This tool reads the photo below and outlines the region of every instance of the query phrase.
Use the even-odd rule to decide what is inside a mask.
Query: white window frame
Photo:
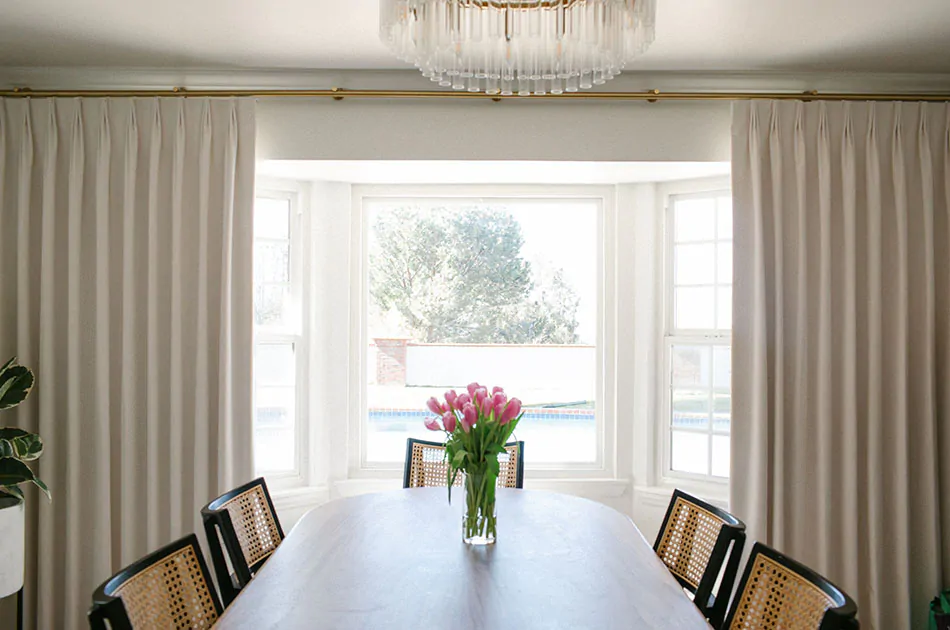
[[[615,313],[615,239],[606,236],[615,234],[616,217],[615,186],[449,185],[353,185],[352,190],[351,241],[353,248],[351,270],[350,409],[348,425],[348,479],[401,478],[404,464],[372,463],[366,461],[365,424],[367,416],[367,380],[366,349],[368,341],[366,303],[369,289],[365,245],[369,236],[364,206],[366,200],[417,198],[436,199],[524,199],[567,198],[596,200],[600,207],[598,226],[598,261],[601,266],[598,283],[597,375],[595,413],[597,421],[597,460],[593,463],[527,464],[533,479],[589,479],[616,478],[615,369],[616,318]],[[420,401],[420,410],[424,409],[424,401]]]
[[[728,178],[716,177],[699,180],[691,180],[660,185],[657,197],[662,215],[663,235],[660,251],[662,275],[660,286],[662,310],[658,340],[658,408],[656,451],[656,476],[662,487],[687,487],[696,492],[712,498],[724,498],[728,495],[729,479],[706,474],[691,473],[672,470],[672,446],[671,361],[672,347],[676,345],[708,345],[711,353],[714,346],[732,346],[732,331],[696,330],[675,330],[674,325],[674,286],[673,282],[674,260],[674,215],[673,206],[676,199],[720,197],[724,195],[731,196],[731,183]],[[693,431],[709,435],[710,463],[712,446],[713,422],[705,431]],[[716,391],[711,382],[709,390],[712,397]],[[714,291],[717,300],[718,292]]]
[[[305,237],[309,228],[309,197],[307,186],[299,182],[258,178],[256,183],[255,200],[260,198],[290,201],[290,269],[291,299],[297,310],[297,321],[291,323],[290,327],[268,327],[254,326],[253,339],[255,354],[258,344],[275,343],[292,343],[294,347],[295,369],[295,416],[294,420],[295,438],[295,463],[292,470],[280,471],[269,471],[255,468],[255,475],[264,476],[270,488],[276,491],[302,487],[308,484],[309,456],[309,445],[308,440],[310,419],[309,410],[308,366],[309,348],[307,329],[309,318],[309,271],[305,263],[309,255],[309,239]],[[256,370],[254,376],[254,390],[256,394]],[[256,400],[253,407],[256,412]]]

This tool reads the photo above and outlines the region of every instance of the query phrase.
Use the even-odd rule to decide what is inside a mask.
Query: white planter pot
[[[0,498],[0,599],[17,592],[22,588],[24,579],[25,515],[24,504],[22,500],[12,497],[5,496]]]

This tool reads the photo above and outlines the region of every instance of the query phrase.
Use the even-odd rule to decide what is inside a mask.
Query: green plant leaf
[[[490,477],[496,478],[500,471],[500,465],[497,456],[489,455],[486,460],[487,468]]]
[[[15,450],[12,441],[8,439],[4,439],[0,438],[0,458],[5,457],[15,457]]]
[[[11,427],[5,428],[0,428],[0,439],[12,440],[15,438],[23,436],[30,435],[30,433],[22,429]]]
[[[2,492],[23,500],[24,499],[24,495],[22,491],[19,487],[14,485],[14,486],[1,487],[0,491]]]
[[[35,476],[32,470],[24,463],[12,457],[0,458],[0,486],[6,487],[13,486],[23,482],[35,480]]]
[[[44,448],[43,442],[39,436],[35,434],[29,434],[17,437],[12,440],[12,444],[15,451],[15,456],[22,461],[31,461],[36,459],[42,455]]]
[[[11,366],[15,364],[17,360],[17,359],[16,355],[10,359],[1,367],[0,368],[0,376]]]
[[[16,365],[6,367],[0,375],[0,409],[4,409],[14,407],[23,401],[29,394],[34,382],[34,378],[32,373],[27,367]]]
[[[46,496],[49,501],[51,501],[51,494],[46,484],[37,477],[33,477],[32,481]]]
[[[456,452],[451,462],[451,466],[457,469],[461,467],[469,453],[464,450],[460,450]]]

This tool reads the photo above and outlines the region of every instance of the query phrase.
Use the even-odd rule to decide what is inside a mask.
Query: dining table
[[[456,488],[449,504],[446,487],[409,489],[332,500],[305,514],[261,569],[225,611],[214,627],[221,630],[304,629],[364,630],[429,628],[458,630],[593,629],[710,630],[708,624],[629,517],[605,505],[579,497],[535,490],[498,489],[496,502],[497,540],[492,545],[472,546],[462,541],[463,489]]]

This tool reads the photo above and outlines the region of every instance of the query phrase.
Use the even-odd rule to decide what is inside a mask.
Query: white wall
[[[420,345],[409,345],[407,349],[406,372],[406,385],[411,386],[432,386],[455,385],[464,383],[475,375],[490,374],[495,381],[505,383],[509,390],[550,387],[550,383],[594,383],[596,378],[596,348],[592,346]]]
[[[555,160],[578,161],[730,161],[731,109],[727,102],[577,102],[563,103],[506,101],[497,103],[489,101],[347,100],[339,102],[323,99],[260,99],[257,120],[258,129],[257,148],[259,159],[370,160]]]

